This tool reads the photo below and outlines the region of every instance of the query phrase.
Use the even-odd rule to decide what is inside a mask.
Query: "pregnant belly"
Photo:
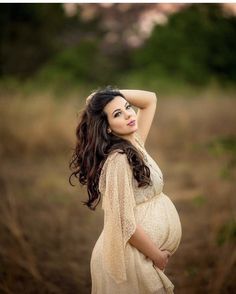
[[[137,224],[140,224],[145,231],[159,248],[169,250],[173,254],[177,249],[179,245],[182,235],[182,230],[180,221],[178,213],[174,205],[168,196],[163,193],[157,195],[151,199],[136,206],[135,213],[136,220]]]

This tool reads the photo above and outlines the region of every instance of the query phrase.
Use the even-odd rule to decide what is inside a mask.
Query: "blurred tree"
[[[85,3],[87,4],[77,4],[77,9],[75,14],[71,18],[66,14],[62,4],[20,4],[1,4],[0,17],[0,37],[1,41],[0,62],[0,76],[4,76],[8,75],[20,77],[30,77],[44,66],[48,67],[48,61],[52,72],[52,66],[51,58],[56,62],[55,66],[58,67],[58,63],[60,58],[64,59],[65,54],[70,65],[75,62],[74,54],[76,50],[83,51],[84,46],[84,42],[95,42],[97,47],[97,54],[101,54],[100,60],[93,64],[93,69],[97,66],[95,72],[99,71],[100,78],[105,77],[104,72],[104,67],[117,71],[127,68],[129,60],[129,53],[130,49],[127,36],[126,31],[131,29],[135,31],[135,25],[144,11],[152,8],[154,4],[113,4],[106,6],[99,4]],[[91,63],[91,57],[87,58],[88,54],[85,51],[84,60],[81,57],[80,63],[87,63],[87,68]],[[104,66],[105,60],[111,65]],[[71,56],[70,62],[68,54],[74,52]],[[78,69],[79,65],[74,64],[74,68]],[[116,38],[112,42],[112,36]],[[72,67],[68,66],[67,70]],[[68,51],[63,53],[63,50]]]
[[[114,63],[112,63],[108,56],[104,55],[99,48],[100,40],[96,39],[91,40],[81,40],[79,45],[65,49],[61,52],[56,55],[47,63],[40,69],[35,77],[42,83],[46,86],[54,85],[57,87],[64,88],[63,84],[66,85],[66,88],[82,85],[89,83],[90,85],[98,83],[104,83],[115,82],[113,79],[115,75],[115,70]],[[111,75],[112,71],[114,73],[113,78]]]
[[[0,76],[13,74],[19,77],[28,76],[53,53],[58,49],[59,45],[55,37],[62,28],[66,17],[61,4],[1,4],[0,15],[0,37],[1,41],[0,62]]]
[[[216,77],[221,81],[229,80],[234,82],[236,78],[236,58],[234,54],[236,47],[235,29],[236,31],[235,16],[226,15],[219,4],[189,4],[179,9],[178,13],[169,16],[169,21],[165,24],[155,26],[150,37],[144,40],[140,48],[135,49],[135,43],[141,34],[139,25],[143,20],[142,16],[151,12],[164,13],[162,4],[135,4],[127,3],[101,4],[88,3],[77,4],[75,13],[71,16],[66,15],[62,4],[17,4],[1,4],[0,17],[0,77],[11,76],[23,78],[40,77],[40,81],[57,82],[83,82],[112,83],[120,77],[126,79],[133,71],[135,81],[137,76],[155,82],[155,76],[176,77],[190,83],[201,84],[207,83],[212,78]]]
[[[208,83],[211,77],[216,77],[223,82],[226,80],[236,81],[236,40],[235,36],[236,30],[236,20],[235,16],[225,16],[220,6],[216,4],[192,4],[178,13],[170,16],[168,24],[164,26],[156,25],[151,36],[144,45],[132,54],[132,63],[134,68],[146,70],[149,75],[160,74],[164,74],[170,77],[180,77],[191,83],[202,84]]]

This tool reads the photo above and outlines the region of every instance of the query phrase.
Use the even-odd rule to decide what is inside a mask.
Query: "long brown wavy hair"
[[[129,141],[113,134],[114,133],[106,133],[109,126],[107,115],[104,110],[104,107],[117,96],[121,96],[125,99],[124,95],[117,89],[108,86],[103,89],[98,89],[92,96],[88,103],[81,113],[78,125],[76,128],[76,145],[73,152],[72,157],[69,163],[69,167],[72,172],[69,178],[70,185],[74,186],[71,182],[71,177],[74,176],[79,180],[80,184],[87,185],[88,201],[82,201],[83,204],[89,206],[87,207],[94,211],[101,198],[101,194],[98,188],[99,186],[99,180],[102,168],[110,152],[116,149],[120,149],[119,153],[126,154],[130,166],[131,166],[134,178],[138,181],[138,187],[152,185],[150,177],[150,169],[145,164],[137,148]]]

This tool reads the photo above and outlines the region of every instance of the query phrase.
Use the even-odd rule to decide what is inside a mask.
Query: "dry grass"
[[[1,161],[0,178],[1,196],[0,211],[1,215],[0,228],[1,237],[0,248],[0,293],[90,293],[91,284],[89,262],[93,247],[102,229],[103,215],[100,205],[95,213],[82,206],[81,201],[86,199],[86,189],[78,186],[74,188],[69,185],[68,180],[69,173],[68,164],[75,139],[74,135],[78,112],[82,107],[75,97],[70,97],[58,103],[49,95],[29,97],[15,96],[1,97],[0,129],[1,141],[0,151]],[[236,100],[216,92],[213,98],[211,92],[193,99],[174,98],[170,99],[159,98],[156,116],[146,147],[161,169],[165,180],[164,192],[172,199],[179,213],[183,228],[183,236],[179,249],[169,263],[166,273],[175,285],[176,293],[233,293],[235,286],[235,227],[227,234],[220,230],[223,224],[228,224],[231,220],[235,220],[235,149],[221,148],[219,153],[217,142],[227,137],[236,138]],[[223,240],[221,247],[217,242],[217,237]],[[213,141],[213,150],[209,145]]]

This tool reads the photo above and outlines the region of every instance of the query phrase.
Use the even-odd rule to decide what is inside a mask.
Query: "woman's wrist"
[[[159,260],[161,256],[161,251],[156,245],[155,250],[155,251],[152,259],[153,263],[157,263]]]
[[[150,91],[140,90],[122,89],[123,90],[119,90],[124,96],[127,101],[134,106],[142,109],[147,107],[151,105],[149,104],[155,104],[157,101],[157,97],[155,93]],[[92,92],[86,99],[86,106],[89,102],[89,101],[96,92]]]
[[[151,104],[155,104],[157,101],[157,97],[155,93],[150,91],[140,90],[122,89],[123,90],[119,90],[125,97],[125,98],[128,102],[134,106],[142,109],[147,107],[151,105]]]

